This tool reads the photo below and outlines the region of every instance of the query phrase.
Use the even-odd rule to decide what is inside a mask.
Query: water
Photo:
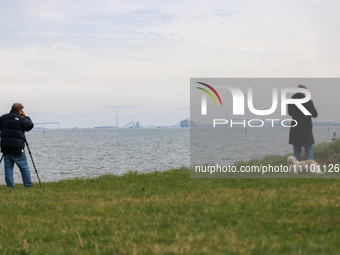
[[[253,158],[260,158],[269,155],[284,155],[289,153],[293,153],[292,145],[288,144],[289,132],[289,128],[281,127],[245,128],[241,127],[229,128],[224,127],[216,128],[193,128],[191,131],[191,153],[190,157],[191,165],[207,165],[217,164],[226,166],[241,161],[247,161]],[[340,126],[332,126],[329,131],[327,126],[315,126],[313,129],[314,139],[316,144],[326,142],[331,142],[333,137],[334,132],[340,135]]]
[[[146,128],[142,129],[78,129],[58,130],[46,129],[45,133],[39,128],[26,133],[27,137],[40,178],[43,182],[54,181],[65,179],[94,177],[109,174],[120,175],[130,170],[141,172],[147,172],[167,170],[173,168],[190,165],[190,130],[185,128],[151,129]],[[285,154],[292,151],[292,146],[287,144],[289,129],[279,128],[248,128],[246,135],[243,128],[227,129],[225,131],[228,138],[228,144],[221,142],[220,146],[225,152],[220,159],[229,165],[237,161],[244,160],[269,154]],[[340,133],[340,127],[331,127],[330,132],[327,127],[314,127],[314,136],[317,143],[324,142],[330,142],[334,132]],[[28,153],[26,149],[33,182],[38,182]],[[15,166],[15,183],[22,183],[19,169]],[[0,173],[0,184],[5,184],[3,169]]]
[[[48,181],[56,181],[64,179],[94,177],[106,174],[112,174],[119,175],[130,170],[141,172],[149,172],[159,170],[167,170],[171,168],[189,165],[189,129],[171,128],[173,129],[148,129],[90,129],[47,130],[43,134],[43,130],[35,129],[26,133],[26,136],[41,180],[45,182]],[[26,152],[30,166],[32,179],[35,183],[37,179],[26,148]],[[15,166],[15,183],[21,182],[20,170]],[[0,173],[0,183],[5,184],[3,170]]]

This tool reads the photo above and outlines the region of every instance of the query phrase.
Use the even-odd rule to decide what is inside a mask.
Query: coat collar
[[[14,111],[13,109],[9,112],[13,114],[19,115],[19,112],[15,110]]]

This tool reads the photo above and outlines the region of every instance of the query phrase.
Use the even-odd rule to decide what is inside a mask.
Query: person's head
[[[298,85],[298,89],[299,88],[307,89],[308,88],[304,85],[300,85],[302,84]],[[301,93],[305,96],[306,96],[305,93]]]
[[[20,115],[23,110],[24,106],[22,104],[18,103],[14,103],[12,106],[12,110],[18,111],[19,113]]]

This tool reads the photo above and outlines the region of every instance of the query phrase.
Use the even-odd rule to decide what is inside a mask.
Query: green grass
[[[130,172],[122,176],[107,175],[93,179],[75,179],[43,184],[42,189],[37,185],[32,189],[26,189],[19,183],[13,190],[0,185],[0,254],[262,254],[340,254],[340,237],[340,181],[336,179],[190,179],[190,170],[184,168],[164,172],[141,174]],[[336,142],[317,149],[318,153],[324,150],[334,151],[333,157],[326,155],[327,160],[338,158],[339,148]]]

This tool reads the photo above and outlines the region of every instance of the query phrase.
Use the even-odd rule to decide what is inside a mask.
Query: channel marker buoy
[[[332,140],[335,141],[333,140],[337,140],[336,133],[337,132],[334,132]]]

